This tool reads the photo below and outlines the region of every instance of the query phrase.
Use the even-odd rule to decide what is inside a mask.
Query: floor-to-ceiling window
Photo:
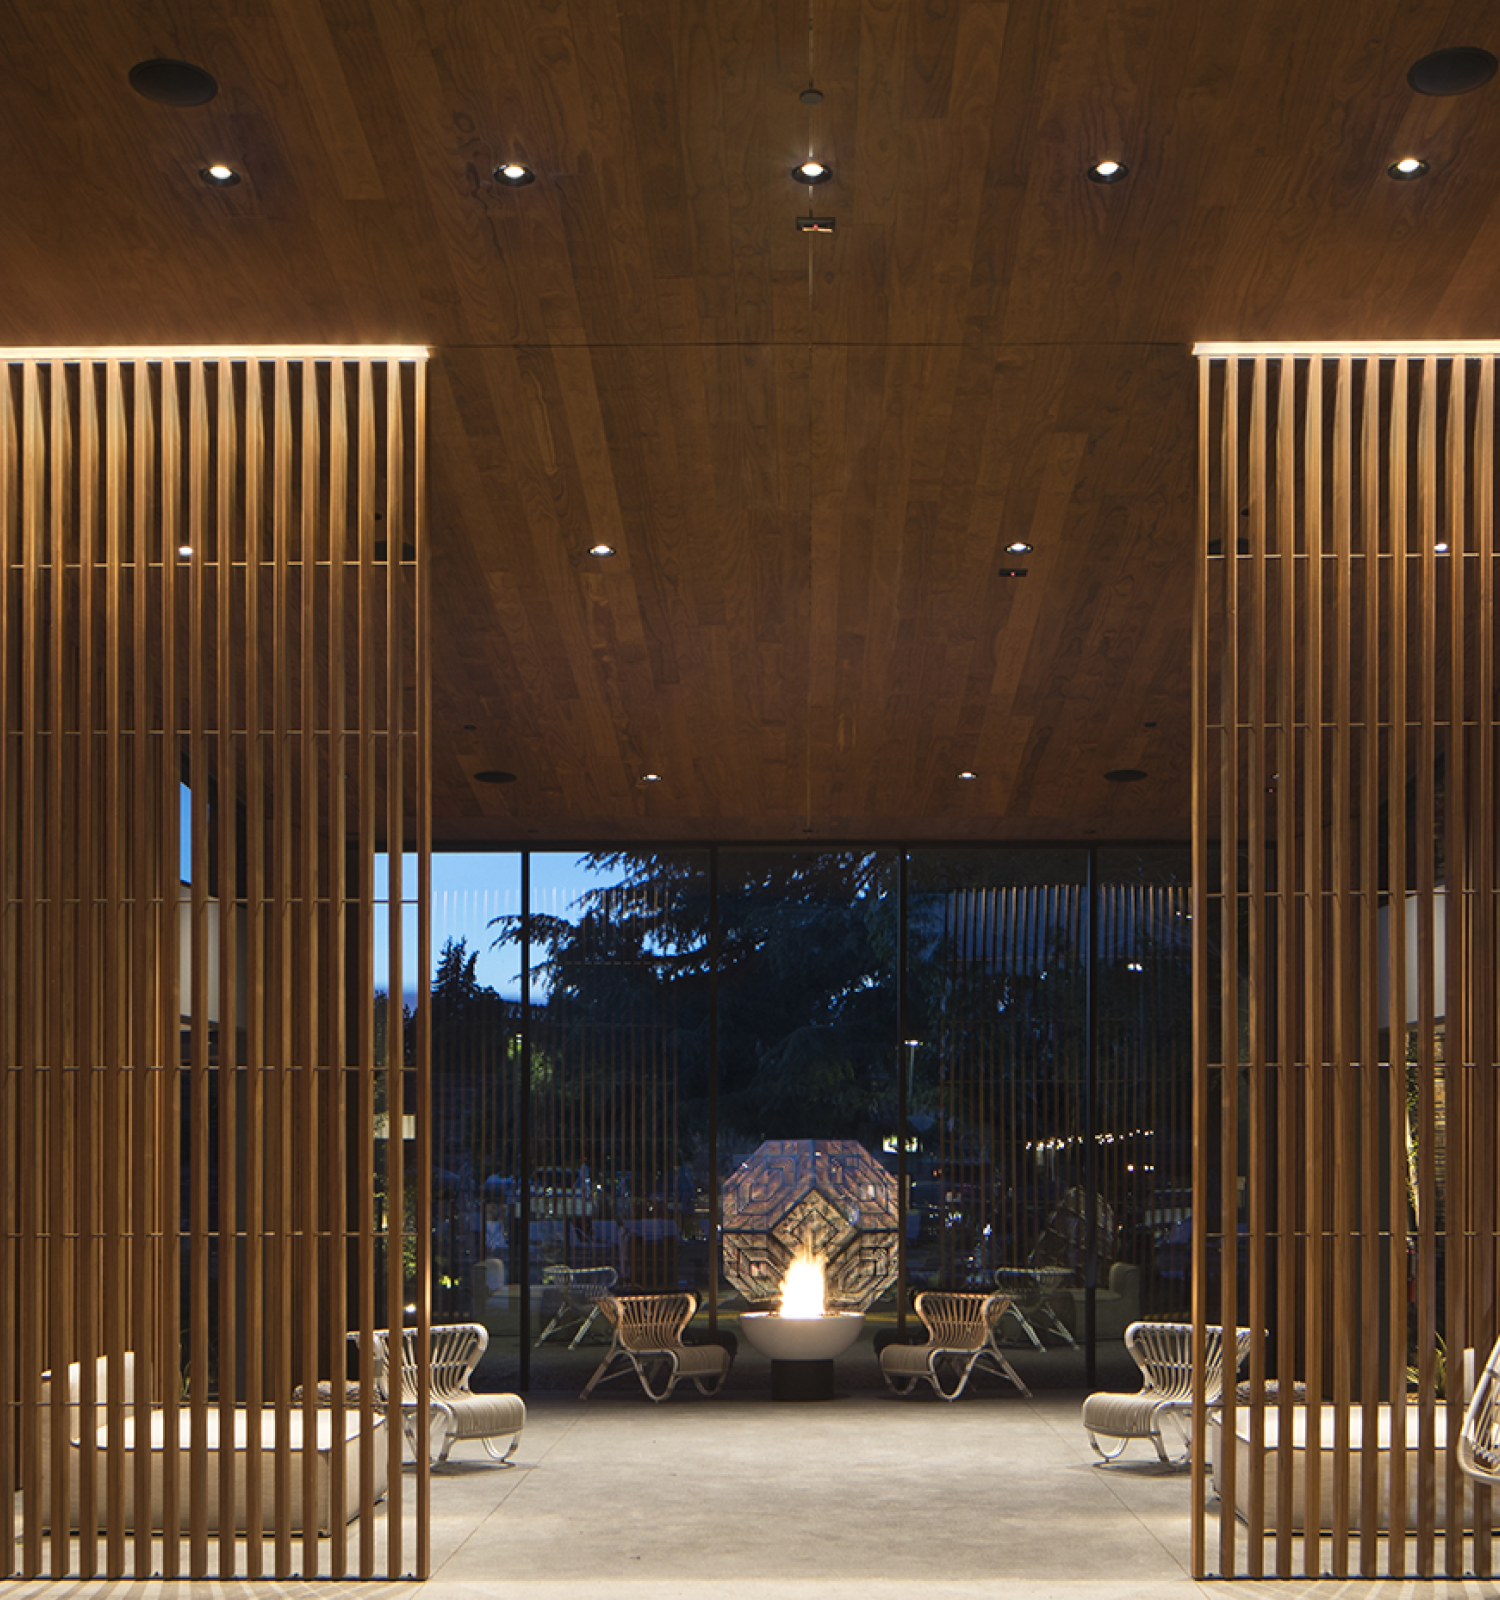
[[[724,1182],[767,1141],[853,1141],[901,1183],[900,1273],[868,1307],[871,1328],[915,1332],[909,1297],[925,1288],[1006,1289],[1017,1301],[1003,1333],[1030,1382],[1080,1384],[1115,1366],[1125,1323],[1140,1314],[1185,1312],[1188,1294],[1190,997],[1185,848],[719,848],[452,856],[455,887],[444,891],[444,860],[435,868],[433,1022],[435,1086],[434,1303],[446,1317],[483,1319],[492,1332],[485,1382],[577,1389],[601,1356],[603,1319],[589,1317],[599,1291],[691,1290],[699,1299],[698,1327],[732,1329],[747,1290],[723,1269],[718,1210]]]

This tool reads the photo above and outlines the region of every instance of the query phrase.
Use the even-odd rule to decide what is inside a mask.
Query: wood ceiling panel
[[[0,268],[11,343],[412,341],[434,347],[430,433],[438,834],[449,838],[1112,837],[1185,832],[1196,337],[1456,337],[1494,332],[1500,221],[1490,171],[1500,135],[1500,85],[1442,101],[1412,94],[1404,70],[1439,43],[1496,43],[1491,8],[1474,0],[1259,0],[1237,8],[1148,0],[644,0],[285,0],[18,5],[1,3],[0,138],[8,179]],[[219,98],[197,109],[152,105],[125,85],[130,64],[156,54],[200,62],[219,78]],[[1391,183],[1385,165],[1410,148],[1433,163],[1423,183]],[[196,174],[215,156],[243,163],[245,182],[213,191]],[[1095,186],[1082,173],[1102,153],[1130,162],[1128,182]],[[788,170],[813,152],[836,177],[809,193]],[[525,189],[496,184],[494,164],[514,157],[538,172]],[[838,219],[831,237],[796,232],[808,210]],[[1105,784],[1113,767],[1146,768],[1147,783]],[[477,784],[489,767],[517,773],[514,785]]]

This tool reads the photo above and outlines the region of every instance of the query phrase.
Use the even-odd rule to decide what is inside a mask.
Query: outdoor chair
[[[488,1344],[489,1334],[480,1323],[433,1326],[430,1330],[429,1401],[426,1448],[433,1464],[444,1464],[455,1441],[462,1439],[479,1439],[490,1458],[507,1465],[516,1448],[527,1415],[523,1399],[511,1393],[473,1393],[469,1380]],[[423,1447],[420,1416],[418,1338],[415,1328],[401,1332],[400,1405],[404,1433],[414,1455]],[[389,1333],[383,1329],[373,1334],[373,1379],[377,1396],[389,1411],[391,1395]],[[502,1452],[494,1441],[508,1436],[511,1442]],[[350,1339],[358,1343],[360,1334],[351,1332]]]
[[[575,1322],[579,1325],[568,1347],[576,1348],[600,1313],[601,1302],[616,1283],[618,1275],[614,1268],[607,1266],[583,1268],[552,1266],[543,1269],[543,1286],[559,1290],[561,1297],[555,1312],[536,1342],[538,1346],[547,1340],[555,1331],[564,1330]]]
[[[1192,1408],[1192,1365],[1193,1329],[1191,1324],[1146,1321],[1132,1323],[1125,1333],[1125,1346],[1142,1373],[1142,1389],[1134,1394],[1096,1393],[1086,1398],[1081,1416],[1092,1447],[1105,1463],[1117,1460],[1132,1439],[1151,1439],[1162,1464],[1182,1465],[1188,1461],[1186,1443]],[[1219,1402],[1225,1377],[1221,1330],[1211,1326],[1206,1331],[1205,1399],[1210,1407]],[[1184,1452],[1175,1458],[1168,1454],[1162,1432],[1163,1419],[1175,1415],[1184,1433]],[[1233,1377],[1248,1358],[1252,1337],[1250,1329],[1237,1329]],[[1107,1451],[1099,1441],[1101,1437],[1119,1441],[1115,1448]]]
[[[1467,1406],[1458,1440],[1457,1457],[1461,1470],[1471,1478],[1488,1485],[1500,1484],[1500,1417],[1497,1413],[1497,1371],[1500,1367],[1500,1340],[1491,1350]]]
[[[719,1343],[685,1344],[681,1336],[697,1310],[697,1297],[689,1291],[656,1295],[602,1296],[598,1305],[614,1329],[612,1344],[580,1395],[586,1399],[600,1383],[633,1370],[648,1397],[657,1402],[669,1397],[679,1380],[690,1377],[702,1394],[717,1393],[727,1377],[734,1353]]]
[[[923,1379],[946,1401],[959,1398],[975,1370],[990,1370],[1008,1379],[1026,1397],[1031,1393],[995,1341],[999,1323],[1012,1307],[1009,1295],[926,1291],[915,1296],[914,1309],[928,1332],[923,1345],[886,1344],[879,1353],[880,1367],[889,1387],[898,1394],[908,1394]],[[946,1388],[943,1375],[945,1368],[949,1374]]]

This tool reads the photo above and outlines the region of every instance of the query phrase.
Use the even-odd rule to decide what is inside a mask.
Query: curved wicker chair
[[[1131,1439],[1151,1438],[1161,1463],[1181,1465],[1188,1459],[1186,1450],[1177,1459],[1168,1455],[1162,1433],[1162,1420],[1169,1415],[1177,1415],[1186,1436],[1192,1409],[1192,1324],[1136,1321],[1126,1329],[1125,1346],[1143,1374],[1142,1390],[1131,1394],[1095,1393],[1085,1399],[1082,1416],[1092,1447],[1105,1463],[1118,1459]],[[1209,1406],[1219,1401],[1224,1380],[1222,1330],[1212,1326],[1207,1329],[1205,1396]],[[1250,1329],[1236,1329],[1235,1374],[1248,1358],[1252,1336]],[[1115,1449],[1107,1451],[1099,1442],[1099,1435],[1120,1441]]]
[[[1480,1482],[1490,1485],[1500,1484],[1500,1415],[1497,1411],[1497,1392],[1500,1388],[1500,1340],[1490,1352],[1467,1407],[1457,1443],[1458,1464],[1464,1473]]]
[[[975,1370],[990,1370],[1008,1379],[1026,1397],[1031,1393],[997,1345],[996,1334],[1000,1321],[1012,1308],[1010,1295],[926,1291],[915,1296],[914,1309],[928,1331],[923,1345],[888,1344],[879,1352],[880,1367],[889,1387],[898,1394],[908,1394],[923,1379],[946,1401],[959,1398]],[[949,1387],[944,1386],[943,1369],[949,1370]]]
[[[446,1462],[454,1441],[478,1438],[490,1458],[509,1465],[527,1416],[523,1399],[510,1393],[476,1394],[469,1387],[470,1377],[488,1344],[489,1334],[482,1324],[435,1325],[430,1329],[428,1453],[435,1465]],[[408,1328],[401,1333],[400,1406],[404,1433],[414,1454],[422,1448],[419,1412],[419,1370],[417,1330]],[[389,1333],[381,1329],[373,1334],[373,1379],[378,1397],[389,1410],[391,1402]],[[502,1452],[493,1441],[510,1436],[509,1444]]]
[[[656,1402],[668,1398],[681,1378],[691,1378],[702,1394],[716,1393],[727,1377],[733,1357],[730,1349],[718,1344],[686,1345],[681,1336],[697,1309],[697,1297],[690,1292],[655,1295],[602,1296],[598,1305],[613,1327],[614,1337],[609,1349],[582,1392],[581,1398],[587,1398],[599,1383],[633,1370],[649,1398]],[[659,1391],[653,1387],[653,1369],[666,1381]]]

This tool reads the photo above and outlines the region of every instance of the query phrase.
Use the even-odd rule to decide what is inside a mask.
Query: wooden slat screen
[[[349,1390],[351,1333],[398,1325],[427,1268],[429,1160],[421,1140],[429,1097],[426,1040],[405,1036],[401,992],[428,972],[427,671],[422,553],[425,353],[382,350],[0,352],[0,677],[4,922],[0,956],[0,1497],[11,1531],[3,1572],[22,1577],[426,1576],[426,1464],[402,1481],[400,1429],[385,1427],[368,1384]],[[389,971],[389,1005],[376,1002],[377,936]],[[415,901],[415,947],[397,910]]]
[[[1495,1506],[1456,1467],[1466,1351],[1482,1362],[1497,1333],[1497,941],[1495,594],[1495,350],[1394,347],[1343,350],[1200,347],[1200,549],[1195,681],[1195,1324],[1253,1330],[1246,1388],[1195,1428],[1193,1566],[1199,1576],[1490,1576]]]

